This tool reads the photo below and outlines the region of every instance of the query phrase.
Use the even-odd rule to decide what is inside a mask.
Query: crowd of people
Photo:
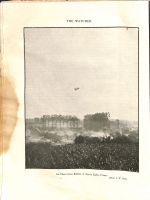
[[[26,144],[26,168],[36,168],[59,169],[76,169],[80,168],[85,169],[89,169],[112,170],[118,170],[131,171],[138,172],[139,168],[139,156],[138,147],[139,147],[137,143],[112,143],[108,142],[100,143],[99,142],[95,143],[85,143],[87,142],[79,143],[77,142],[73,144],[61,145],[54,146],[49,143],[30,143]]]

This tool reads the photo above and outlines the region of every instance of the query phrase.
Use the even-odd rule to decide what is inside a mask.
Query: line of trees
[[[116,137],[113,138],[109,136],[107,137],[101,137],[103,138],[95,137],[83,136],[79,135],[81,136],[77,136],[74,141],[75,144],[96,144],[111,143],[115,143],[119,144],[119,143],[123,144],[128,143],[138,143],[138,139],[137,141],[136,137],[134,137],[132,138],[124,135],[120,135]]]
[[[84,116],[84,122],[83,120],[84,126],[84,128],[87,130],[99,131],[102,130],[109,128],[110,124],[110,113],[108,112],[104,112],[100,113],[90,114]]]

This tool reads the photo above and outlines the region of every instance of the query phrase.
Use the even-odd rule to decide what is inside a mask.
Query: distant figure
[[[73,89],[76,91],[80,89],[81,88],[77,87]]]

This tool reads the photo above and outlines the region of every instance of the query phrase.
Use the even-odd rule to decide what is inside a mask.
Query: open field
[[[84,143],[80,144],[72,144],[60,145],[54,146],[49,143],[26,143],[26,168],[30,168],[63,169],[80,169],[78,168],[86,169],[90,169],[113,170],[117,170],[132,171],[139,172],[138,159],[138,143],[127,143],[123,144],[111,143],[104,143],[88,144]]]

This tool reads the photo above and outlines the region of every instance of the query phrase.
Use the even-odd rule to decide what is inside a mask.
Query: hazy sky
[[[64,114],[75,115],[82,118],[86,113],[106,112],[110,112],[112,118],[116,118],[130,120],[137,120],[138,116],[138,31],[136,28],[132,29],[120,28],[27,28],[25,31],[25,46],[26,68],[26,117],[39,117],[45,114]],[[81,88],[78,91],[73,89],[77,87]]]

